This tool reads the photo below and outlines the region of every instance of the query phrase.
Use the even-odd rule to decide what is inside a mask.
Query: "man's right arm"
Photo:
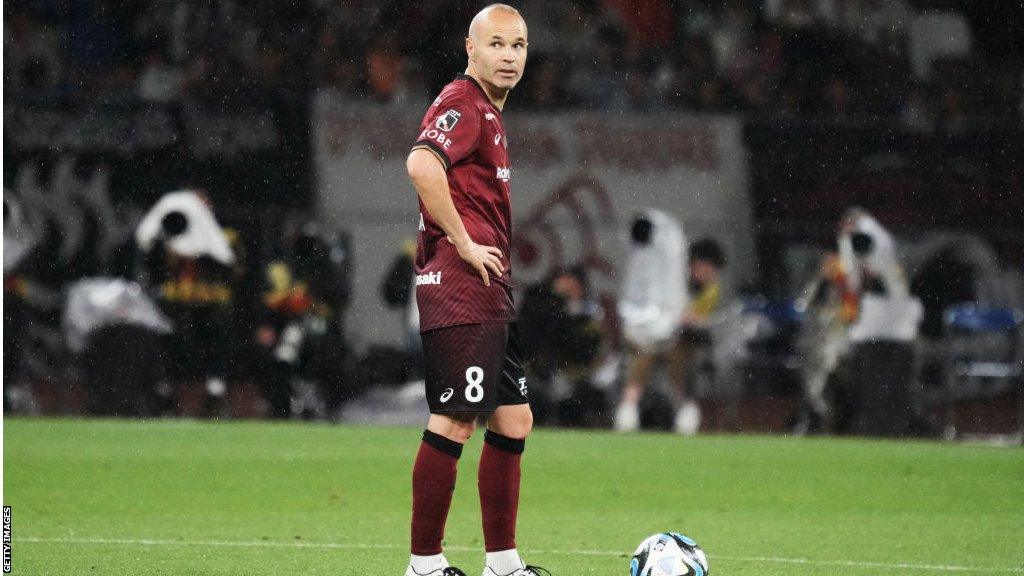
[[[499,277],[504,271],[501,263],[502,253],[497,247],[478,245],[471,239],[453,202],[443,162],[435,153],[426,147],[415,147],[407,158],[407,171],[412,183],[431,218],[439,225],[456,248],[460,256],[464,260],[479,273],[485,285],[489,286],[489,271]]]

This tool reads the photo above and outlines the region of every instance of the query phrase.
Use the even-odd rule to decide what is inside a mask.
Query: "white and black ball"
[[[634,554],[630,564],[630,576],[706,576],[710,574],[705,553],[691,538],[676,532],[667,532],[650,536],[640,543]]]

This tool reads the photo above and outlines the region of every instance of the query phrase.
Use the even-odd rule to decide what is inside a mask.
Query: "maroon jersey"
[[[424,116],[415,148],[426,147],[436,153],[445,165],[452,200],[471,239],[478,244],[498,247],[502,251],[504,272],[501,277],[490,276],[491,286],[485,286],[478,272],[464,261],[420,201],[420,224],[415,268],[421,331],[461,324],[512,321],[515,316],[512,295],[511,270],[509,262],[511,238],[510,170],[505,132],[500,111],[491,103],[481,86],[469,75],[461,75],[445,87]]]

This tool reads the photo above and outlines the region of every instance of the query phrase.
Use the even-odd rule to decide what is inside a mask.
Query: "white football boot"
[[[490,567],[486,567],[483,572],[483,576],[551,576],[550,572],[542,567],[526,565],[506,574],[500,574],[496,572]]]
[[[449,567],[442,568],[424,573],[416,572],[410,565],[406,571],[405,576],[467,576],[464,572],[457,568]]]
[[[535,566],[526,565],[519,556],[515,548],[497,552],[490,552],[486,554],[486,566],[483,572],[483,576],[550,576],[550,572],[543,568]]]
[[[614,429],[619,432],[631,432],[639,430],[640,426],[640,418],[639,407],[637,403],[624,401],[620,403],[616,409],[614,416]]]
[[[438,555],[429,557],[416,557],[411,559],[404,576],[466,576],[464,572],[459,569],[450,566],[442,553]]]
[[[674,429],[677,433],[688,436],[696,434],[699,430],[701,422],[701,412],[699,407],[694,401],[685,401],[677,412],[674,421]]]

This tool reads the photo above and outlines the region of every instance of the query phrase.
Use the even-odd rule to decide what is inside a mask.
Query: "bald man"
[[[509,257],[511,250],[510,166],[502,111],[509,93],[522,77],[527,55],[527,25],[516,9],[498,3],[483,9],[473,18],[465,44],[468,61],[466,72],[447,85],[429,108],[421,124],[419,136],[407,160],[407,172],[419,196],[420,218],[416,262],[416,291],[425,369],[425,386],[430,415],[414,465],[410,563],[405,576],[452,576],[465,574],[447,563],[441,544],[455,484],[458,460],[478,421],[487,421],[478,475],[486,560],[483,576],[532,576],[539,570],[524,563],[516,550],[515,533],[520,484],[520,461],[533,420],[517,335]]]

